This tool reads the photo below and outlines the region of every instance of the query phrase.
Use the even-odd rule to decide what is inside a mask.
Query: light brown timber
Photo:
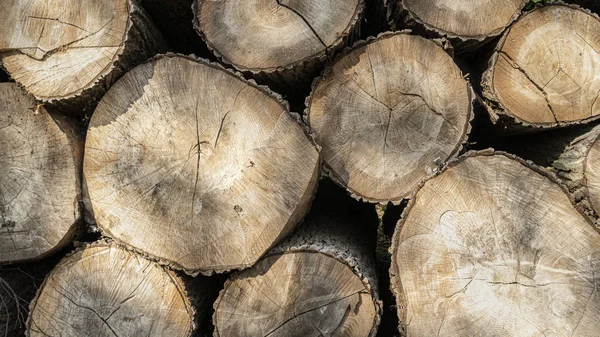
[[[414,196],[397,227],[392,244],[391,285],[396,295],[399,318],[409,337],[475,335],[484,331],[492,336],[596,336],[600,328],[600,299],[598,288],[600,281],[600,236],[586,216],[575,206],[566,189],[547,171],[507,154],[490,151],[472,152],[449,164],[441,174],[424,183]]]
[[[373,206],[360,203],[352,199],[342,190],[331,184],[321,184],[314,205],[306,220],[291,237],[273,249],[253,267],[235,274],[226,283],[214,305],[215,311],[213,322],[215,326],[214,337],[253,337],[257,336],[280,337],[331,336],[346,337],[360,337],[375,336],[380,319],[382,305],[378,298],[377,273],[374,258],[375,231],[377,226],[377,217]]]
[[[295,227],[308,210],[316,187],[320,166],[319,153],[297,121],[299,117],[289,113],[288,106],[279,96],[215,64],[191,57],[168,54],[159,56],[135,68],[120,79],[103,98],[91,119],[87,137],[84,171],[89,197],[86,203],[93,211],[97,224],[104,234],[154,257],[171,266],[191,273],[200,272],[207,274],[251,266],[273,245]]]
[[[321,145],[325,169],[334,180],[358,197],[368,201],[386,203],[390,201],[397,203],[410,194],[422,179],[432,174],[446,161],[459,153],[470,129],[469,123],[473,116],[472,89],[452,59],[437,42],[402,32],[383,34],[358,43],[338,57],[313,84],[313,90],[306,102],[306,121],[314,131],[316,142]]]

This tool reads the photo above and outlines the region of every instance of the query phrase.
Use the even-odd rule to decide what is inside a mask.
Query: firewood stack
[[[0,12],[0,336],[19,337],[149,337],[319,337],[600,336],[600,17],[594,1],[344,0],[331,1],[261,0],[5,0]]]

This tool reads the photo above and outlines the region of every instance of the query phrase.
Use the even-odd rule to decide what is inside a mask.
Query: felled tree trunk
[[[90,202],[98,227],[107,235],[189,273],[212,273],[251,266],[273,245],[296,226],[310,206],[319,174],[319,155],[314,145],[280,97],[214,64],[190,57],[171,55],[162,55],[130,71],[110,89],[99,104],[91,119],[86,142],[84,170]]]
[[[498,44],[482,80],[483,94],[491,108],[491,117],[494,122],[500,122],[510,128],[526,130],[557,127],[588,122],[598,118],[600,111],[600,102],[598,98],[600,91],[600,69],[594,65],[600,63],[600,43],[595,34],[600,30],[600,21],[598,17],[576,6],[558,3],[539,7],[525,14],[507,31]]]
[[[572,203],[567,193],[548,172],[509,155],[487,151],[479,153],[471,153],[448,165],[444,172],[424,184],[409,205],[396,231],[392,245],[392,266],[390,272],[393,290],[396,294],[399,317],[409,337],[422,336],[463,336],[480,334],[483,330],[498,336],[595,336],[600,330],[600,322],[597,318],[600,307],[600,296],[597,285],[600,280],[600,237],[589,221]]]
[[[215,311],[213,318],[216,337],[257,336],[283,337],[306,336],[348,336],[358,337],[375,336],[380,319],[381,305],[379,301],[374,256],[374,243],[376,237],[377,217],[373,206],[358,203],[350,198],[341,190],[333,190],[329,184],[320,189],[312,209],[305,222],[291,237],[271,251],[254,266],[231,277],[214,305]]]
[[[194,5],[196,29],[217,57],[239,70],[250,74],[257,79],[285,87],[295,86],[308,84],[334,52],[348,45],[358,35],[364,8],[364,0],[323,1],[317,0],[302,1],[294,0],[286,0],[268,1],[264,0],[232,1],[208,1],[196,0]]]
[[[400,32],[382,34],[376,39],[369,39],[343,54],[313,85],[313,91],[307,101],[306,119],[315,134],[315,140],[321,147],[326,170],[333,179],[353,193],[356,197],[375,202],[398,202],[409,195],[423,178],[435,172],[445,161],[458,153],[470,130],[469,122],[472,117],[472,89],[443,47],[430,40]]]
[[[153,336],[190,337],[194,329],[194,311],[182,281],[175,273],[137,254],[113,244],[99,242],[78,250],[60,262],[47,278],[30,306],[30,314],[27,323],[29,337],[43,336],[98,336],[102,337],[127,336]]]
[[[523,7],[527,4],[529,0],[486,0],[474,2],[469,0],[386,0],[389,15],[392,27],[400,27],[406,23],[410,28],[423,31],[424,35],[442,36],[450,39],[456,51],[460,53],[470,51],[478,47],[499,35],[519,16]]]
[[[80,217],[82,156],[83,142],[79,133],[61,117],[53,117],[42,107],[14,83],[1,83],[0,88],[0,264],[39,259],[48,255],[69,243],[76,229],[76,224]]]
[[[557,174],[565,183],[569,190],[573,195],[576,201],[585,211],[589,215],[597,219],[600,212],[600,144],[598,141],[600,134],[600,126],[596,126],[588,132],[573,140],[565,149],[558,159],[551,164]]]
[[[161,36],[152,25],[149,19],[134,0],[88,0],[84,1],[68,0],[47,1],[43,0],[9,0],[0,9],[0,19],[3,23],[0,28],[0,61],[11,77],[39,100],[45,103],[57,105],[63,112],[81,113],[95,104],[94,103],[121,74],[141,61],[145,60],[164,48],[164,43]]]

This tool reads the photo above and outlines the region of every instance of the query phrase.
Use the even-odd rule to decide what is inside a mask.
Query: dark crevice
[[[530,77],[524,69],[513,59],[507,53],[503,51],[498,51],[509,63],[513,68],[519,70],[544,96],[546,103],[548,107],[551,112],[556,123],[559,123],[558,119],[552,107],[546,91]]]
[[[281,3],[281,0],[276,0],[277,4],[285,8],[286,8],[294,13],[302,19],[310,30],[312,31],[314,35],[326,49],[327,51],[328,47],[327,44],[324,42],[316,31],[312,26],[298,11],[291,7],[287,5]]]
[[[265,335],[264,337],[268,337],[269,336],[289,322],[296,318],[300,316],[314,311],[338,302],[348,298],[365,292],[365,290],[361,290],[356,292],[355,292],[343,297],[332,301],[314,308],[304,311],[298,314],[294,313],[293,317],[290,318],[285,321]]]
[[[199,176],[200,163],[201,153],[199,131],[198,105],[200,97],[198,97],[196,101],[195,109],[196,131],[197,138],[197,142],[195,146],[197,151],[197,160],[195,180],[192,198],[191,203],[191,210],[190,225],[193,225],[195,201]],[[216,140],[215,143],[216,145]]]
[[[73,27],[89,33],[87,30],[71,23],[66,22],[62,21],[58,18],[51,18],[36,16],[27,16],[30,18],[44,20],[56,21],[60,23],[66,25],[71,26]]]

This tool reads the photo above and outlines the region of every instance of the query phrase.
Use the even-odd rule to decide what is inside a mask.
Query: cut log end
[[[215,311],[213,318],[216,337],[278,337],[325,336],[372,337],[376,334],[381,314],[381,304],[378,299],[378,288],[373,250],[377,217],[373,206],[359,203],[351,198],[341,189],[331,184],[324,183],[320,188],[310,213],[301,227],[296,230],[293,235],[272,250],[254,266],[236,274],[228,281],[214,305]]]
[[[481,41],[499,35],[518,17],[523,7],[527,4],[528,0],[487,0],[474,2],[466,0],[394,0],[403,4],[397,8],[402,8],[409,14],[409,18],[422,25],[429,30],[451,38],[456,38],[463,41]]]
[[[113,244],[97,243],[78,251],[62,260],[48,276],[30,307],[31,312],[28,321],[28,337],[56,336],[155,336],[190,337],[194,329],[193,310],[181,280],[172,272],[136,254],[121,248]]]
[[[93,99],[119,76],[125,68],[131,67],[132,59],[139,60],[149,57],[162,42],[161,38],[134,0],[88,1],[66,0],[53,1],[31,0],[20,1],[8,0],[9,3],[0,7],[0,17],[5,19],[0,31],[0,61],[11,77],[39,100],[60,103],[77,101],[77,95],[92,94],[87,99]]]
[[[196,0],[194,5],[197,29],[212,50],[225,61],[241,71],[249,71],[255,73],[269,73],[299,68],[310,67],[312,63],[323,63],[331,50],[343,47],[362,17],[364,6],[364,0],[345,0],[336,2],[284,0],[271,1],[257,0],[239,2],[233,1],[208,1]]]
[[[581,213],[573,205],[571,200],[555,179],[541,170],[507,155],[485,153],[481,155],[468,155],[451,165],[440,175],[426,182],[416,195],[395,235],[392,248],[391,279],[398,303],[399,316],[410,336],[440,336],[473,335],[484,330],[503,336],[544,335],[547,331],[566,336],[595,336],[600,328],[597,315],[600,310],[600,296],[597,285],[600,280],[600,236]]]
[[[332,178],[358,196],[366,200],[380,202],[399,201],[409,195],[422,179],[436,171],[445,161],[459,152],[470,128],[469,123],[472,116],[472,94],[470,86],[448,54],[435,42],[403,33],[389,33],[359,44],[338,59],[324,76],[317,81],[307,104],[307,117],[310,127],[314,129],[316,142],[321,145],[323,158]]]
[[[147,253],[175,267],[194,272],[211,273],[250,266],[276,242],[293,228],[307,211],[313,196],[319,173],[319,154],[300,126],[281,101],[255,85],[216,65],[188,57],[164,54],[130,71],[109,90],[100,103],[91,120],[87,138],[84,171],[91,203],[97,224],[107,235]]]
[[[80,184],[79,173],[81,156],[73,151],[76,140],[69,137],[55,122],[45,109],[37,105],[34,99],[13,83],[1,83],[0,91],[0,264],[41,258],[66,245],[74,231],[74,225],[79,216]]]
[[[283,337],[324,335],[347,336],[369,336],[377,313],[377,307],[372,298],[370,291],[349,266],[333,257],[317,252],[293,252],[291,253],[270,255],[262,260],[249,271],[241,274],[229,281],[215,305],[215,336],[224,337],[279,336]],[[291,284],[285,287],[286,280]]]
[[[485,97],[498,109],[497,113],[513,120],[517,123],[537,127],[553,127],[586,122],[597,118],[600,113],[600,82],[594,79],[599,76],[600,70],[593,65],[600,62],[600,45],[597,32],[600,31],[600,18],[574,5],[555,4],[540,7],[522,16],[506,33],[499,43],[482,82]]]

